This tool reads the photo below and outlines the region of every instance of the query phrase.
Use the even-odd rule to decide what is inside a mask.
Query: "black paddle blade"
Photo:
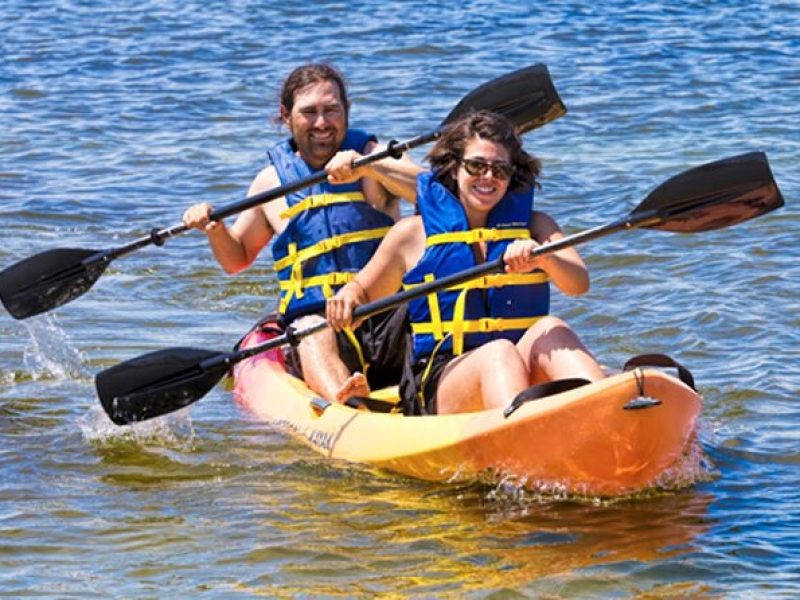
[[[225,374],[229,366],[224,360],[227,354],[201,349],[178,347],[149,353],[114,366],[99,373],[95,379],[96,389],[103,408],[113,422],[118,425],[124,425],[157,417],[180,409],[193,403],[203,397]]]
[[[705,164],[682,173],[668,180],[653,191],[633,212],[634,217],[652,212],[657,218],[653,224],[645,223],[645,227],[675,232],[686,233],[708,231],[727,227],[754,218],[783,206],[784,201],[771,172],[766,155],[762,152],[752,152]]]
[[[66,303],[83,294],[93,285],[107,267],[108,261],[100,259],[106,252],[86,249],[55,249],[32,256],[13,265],[0,272],[0,299],[10,314],[17,319],[24,319],[47,311]]]
[[[449,124],[466,114],[480,110],[486,110],[501,114],[512,122],[520,135],[526,132],[539,127],[565,114],[566,109],[557,92],[546,66],[542,64],[537,64],[510,73],[483,84],[465,96],[443,121],[442,126]]]

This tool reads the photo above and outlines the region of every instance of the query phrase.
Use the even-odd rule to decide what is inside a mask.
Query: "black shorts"
[[[407,310],[405,305],[394,310],[378,314],[366,320],[353,332],[360,346],[364,361],[368,365],[366,375],[369,386],[374,390],[397,385],[400,381],[404,366],[407,344],[410,338],[410,329],[407,322]],[[364,372],[364,366],[360,359],[358,351],[347,334],[339,332],[336,337],[340,357],[350,372]],[[302,370],[296,349],[292,347],[286,354],[286,368],[289,373],[302,379]]]
[[[439,381],[445,368],[454,357],[450,352],[437,353],[432,358],[411,362],[411,342],[409,342],[407,357],[399,387],[400,396],[403,413],[408,416],[419,415],[437,415],[437,393]]]

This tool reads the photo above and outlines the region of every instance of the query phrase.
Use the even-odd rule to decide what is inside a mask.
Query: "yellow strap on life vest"
[[[275,262],[274,267],[275,271],[280,271],[292,264],[296,270],[298,268],[298,264],[341,247],[345,245],[382,238],[388,231],[390,227],[383,227],[381,228],[351,232],[325,239],[313,245],[297,251],[296,244],[289,244],[287,256]]]
[[[509,318],[485,318],[477,320],[465,320],[466,296],[468,291],[474,289],[485,289],[513,285],[530,285],[548,282],[548,275],[541,271],[531,273],[503,273],[491,274],[448,288],[448,290],[461,290],[456,300],[451,321],[442,321],[436,294],[429,294],[428,301],[431,321],[424,323],[412,323],[412,331],[417,334],[432,334],[436,340],[444,339],[445,333],[453,335],[453,355],[463,354],[464,333],[488,332],[527,328],[535,323],[541,317]],[[425,283],[433,280],[433,274],[427,274],[424,279]],[[405,290],[422,284],[404,285]]]
[[[465,320],[466,297],[469,290],[474,289],[484,289],[488,287],[500,287],[506,285],[522,285],[539,283],[548,279],[546,274],[542,272],[537,273],[505,273],[495,274],[467,282],[460,286],[461,291],[456,300],[453,312],[452,330],[453,338],[453,355],[459,355],[463,353],[464,333],[504,331],[510,329],[521,329],[529,327],[535,323],[539,317],[509,318],[485,318],[475,321]]]
[[[302,212],[312,209],[336,204],[358,202],[366,202],[365,198],[362,192],[352,192],[348,193],[326,193],[309,196],[302,201],[289,208],[281,213],[280,217],[284,219],[289,219]]]
[[[484,333],[517,329],[525,329],[536,323],[542,316],[534,317],[512,318],[484,318],[476,320],[461,320],[461,334],[468,333]],[[435,325],[430,322],[425,323],[412,323],[412,331],[416,334],[433,334]],[[452,331],[455,329],[455,321],[445,321],[441,323],[445,330]],[[454,354],[457,355],[463,353],[463,339],[459,345],[461,346],[460,350],[456,351],[456,346],[459,342],[455,338],[456,333],[453,333],[454,341]]]
[[[469,244],[486,241],[496,241],[514,239],[530,239],[530,231],[527,229],[500,229],[478,228],[467,231],[461,231],[441,233],[430,236],[426,239],[426,246],[431,246],[440,244],[460,242]]]
[[[434,339],[439,340],[445,336],[441,326],[441,316],[438,299],[438,295],[434,293],[427,296],[429,311],[434,327],[433,336],[434,334]],[[435,278],[433,274],[426,274],[424,278],[425,283],[431,282]]]
[[[467,322],[465,320],[465,311],[466,297],[469,289],[464,287],[457,297],[453,311],[452,331],[453,341],[453,352],[457,357],[463,353],[464,329]]]
[[[422,414],[426,414],[426,403],[424,391],[436,355],[446,338],[442,338],[434,347],[429,358],[426,366],[420,379],[420,383],[416,394],[418,399]]]
[[[353,331],[348,327],[343,330],[343,331],[355,349],[360,363],[362,368],[362,374],[366,377],[368,369],[370,365],[365,361],[362,348],[360,344]]]
[[[462,289],[486,289],[511,285],[529,285],[547,282],[549,279],[546,273],[542,271],[536,271],[531,273],[497,273],[482,276],[469,281],[446,288],[446,290],[452,291]],[[435,278],[433,274],[427,274],[424,278],[424,283],[403,284],[404,289],[411,289],[434,280]]]
[[[279,311],[283,315],[289,303],[294,297],[301,298],[303,297],[305,289],[313,287],[322,287],[323,296],[326,298],[332,297],[334,293],[333,286],[343,286],[354,278],[357,273],[349,272],[333,272],[331,273],[305,278],[282,280],[279,283],[280,290],[286,293],[282,294]]]

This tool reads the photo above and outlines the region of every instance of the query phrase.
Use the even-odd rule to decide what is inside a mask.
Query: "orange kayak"
[[[690,386],[656,368],[639,368],[613,375],[602,381],[528,402],[506,417],[501,409],[451,415],[417,416],[377,412],[329,403],[316,395],[301,380],[286,373],[281,349],[272,349],[239,362],[233,369],[234,397],[239,404],[259,418],[295,436],[326,457],[371,465],[425,480],[446,481],[470,479],[511,481],[519,485],[573,495],[608,497],[633,494],[662,484],[663,476],[684,458],[691,445],[702,399]],[[254,330],[242,341],[242,349],[264,342],[277,334]],[[396,403],[396,388],[376,391],[373,397]]]

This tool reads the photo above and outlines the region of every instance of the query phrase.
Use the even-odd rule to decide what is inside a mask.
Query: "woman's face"
[[[488,213],[503,197],[506,193],[513,171],[508,150],[503,146],[491,141],[476,137],[467,142],[462,160],[458,167],[457,178],[459,197],[464,206],[471,225],[483,225]]]

